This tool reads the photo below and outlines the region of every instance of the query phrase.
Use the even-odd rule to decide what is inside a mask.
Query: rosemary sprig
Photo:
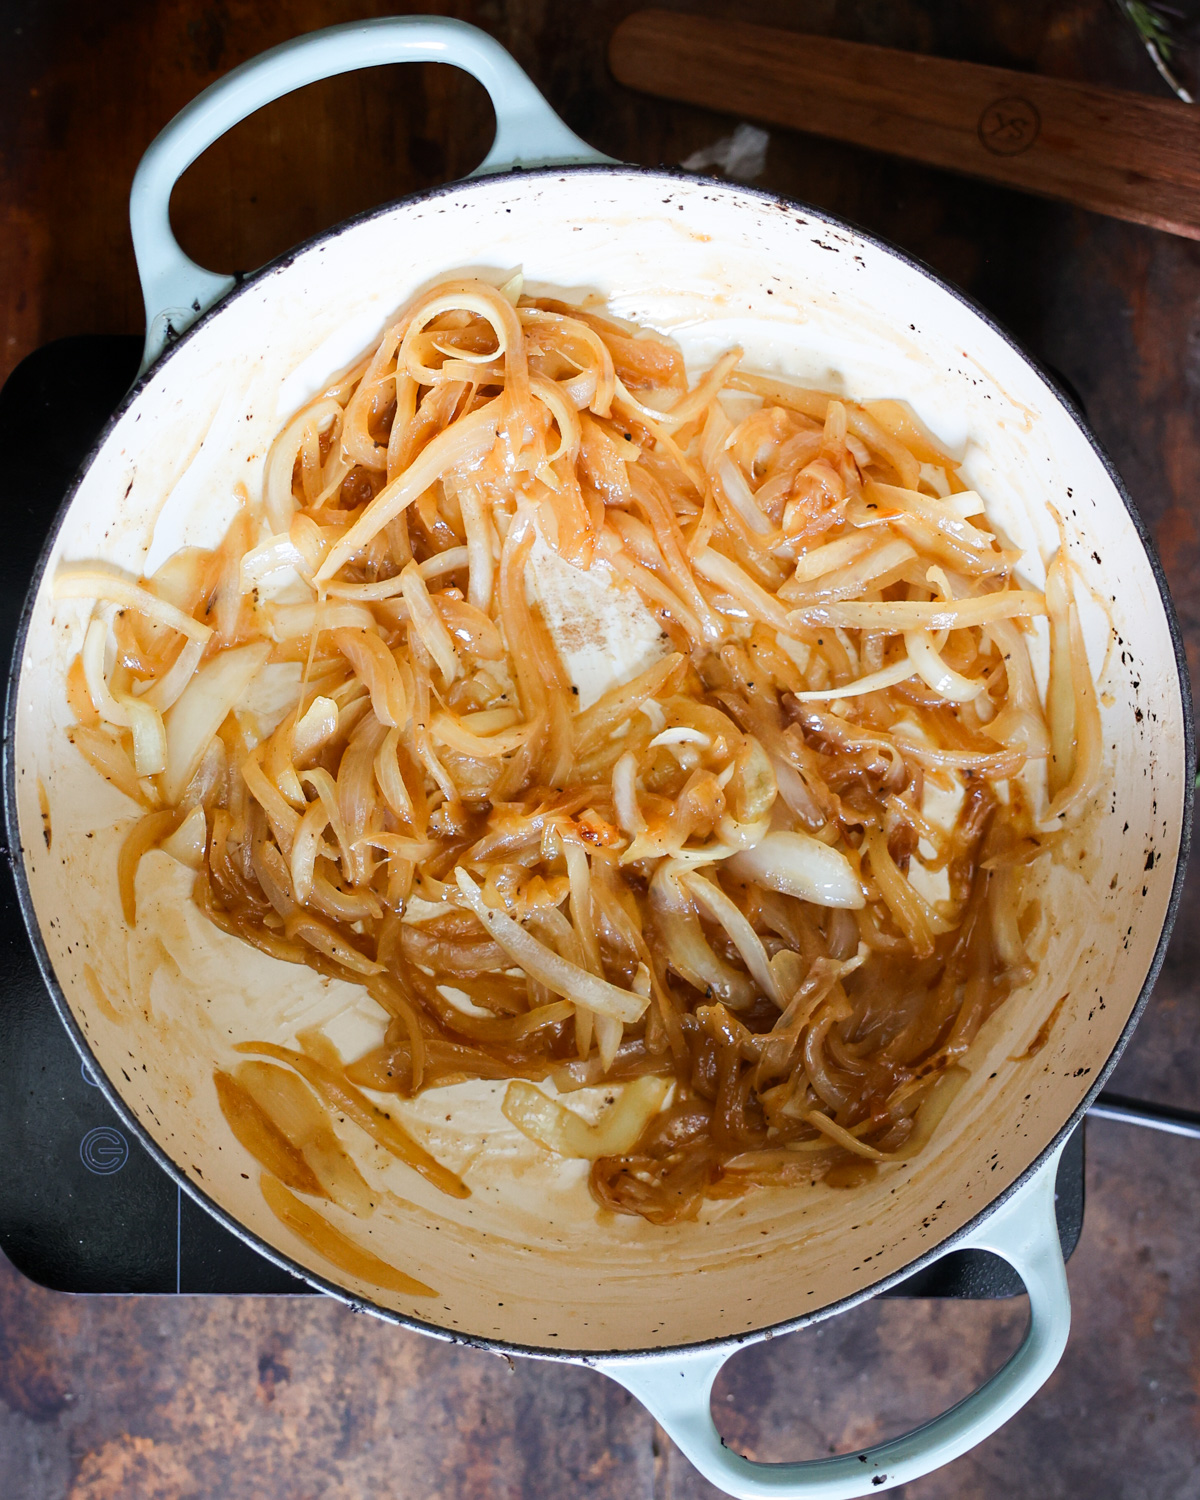
[[[1169,21],[1158,7],[1144,0],[1115,0],[1118,10],[1134,28],[1161,77],[1178,97],[1185,103],[1195,103],[1194,98],[1172,70],[1170,63],[1175,44]]]

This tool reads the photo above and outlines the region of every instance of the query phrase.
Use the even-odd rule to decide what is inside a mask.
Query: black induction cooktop
[[[58,1018],[37,967],[19,910],[10,866],[11,850],[0,867],[0,1247],[17,1269],[48,1288],[81,1293],[311,1293],[311,1287],[267,1261],[198,1207],[158,1166],[108,1104]],[[8,662],[28,582],[51,523],[75,473],[138,371],[142,340],[123,335],[63,339],[36,351],[16,369],[0,393],[0,512],[6,520],[6,545],[0,552],[0,661]],[[983,1251],[958,1251],[902,1283],[889,1295],[976,1298],[1007,1297],[1021,1292],[1019,1280],[1005,1263]],[[1081,1124],[1065,1149],[1058,1175],[1057,1214],[1064,1255],[1072,1254],[1081,1232],[1084,1206],[1084,1128]]]

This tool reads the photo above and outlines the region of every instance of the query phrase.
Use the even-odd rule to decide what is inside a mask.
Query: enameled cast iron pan
[[[30,588],[10,681],[4,775],[9,834],[25,918],[57,1010],[121,1116],[183,1188],[262,1252],[332,1294],[413,1328],[498,1349],[596,1364],[639,1396],[708,1479],[736,1495],[853,1496],[907,1481],[959,1454],[1016,1412],[1052,1371],[1066,1341],[1070,1310],[1052,1204],[1057,1153],[1123,1048],[1160,965],[1186,862],[1194,763],[1186,666],[1161,570],[1124,488],[1078,414],[1025,354],[979,310],[906,256],[814,210],[734,185],[613,164],[570,134],[504,51],[483,34],[453,21],[394,18],[312,34],[244,65],[200,96],[151,145],[134,181],[131,222],[147,310],[146,366],[65,501]],[[460,1085],[399,1106],[412,1127],[473,1186],[469,1200],[448,1200],[400,1164],[367,1169],[404,1204],[351,1229],[373,1250],[437,1288],[435,1299],[406,1298],[334,1272],[266,1210],[252,1163],[221,1118],[210,1076],[242,1038],[290,1039],[297,1027],[351,1006],[330,1033],[348,1057],[375,1040],[356,996],[215,933],[190,906],[188,872],[160,853],[142,862],[137,931],[125,929],[113,876],[116,850],[133,808],[67,744],[66,668],[80,646],[87,605],[52,602],[51,581],[60,562],[99,558],[140,575],[185,543],[212,545],[226,528],[234,483],[260,484],[264,455],[282,419],[372,340],[413,290],[459,267],[503,272],[519,265],[531,283],[602,294],[617,312],[675,334],[694,364],[740,342],[749,364],[859,396],[902,396],[954,448],[1038,587],[1063,525],[1077,570],[1092,667],[1099,676],[1108,774],[1102,799],[1073,852],[1040,879],[1047,940],[1038,976],[989,1022],[968,1059],[972,1074],[924,1155],[855,1190],[762,1191],[671,1229],[613,1216],[600,1223],[579,1174],[552,1167],[502,1121],[493,1084]],[[404,200],[337,227],[236,285],[191,264],[171,237],[167,203],[176,177],[221,133],[264,103],[324,75],[404,60],[440,60],[469,70],[489,88],[497,116],[497,141],[474,179]],[[836,1313],[956,1247],[990,1248],[1017,1268],[1031,1296],[1031,1331],[1006,1368],[964,1402],[915,1433],[861,1454],[777,1467],[748,1462],[721,1446],[707,1404],[714,1375],[736,1346]],[[1067,997],[1044,1045],[1029,1047],[1062,995]]]

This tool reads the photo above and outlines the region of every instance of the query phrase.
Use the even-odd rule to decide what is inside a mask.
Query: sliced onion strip
[[[985,688],[984,681],[967,678],[946,664],[927,631],[908,631],[904,637],[907,657],[911,667],[932,690],[949,702],[958,703],[974,701]]]
[[[860,696],[896,685],[912,677],[915,669],[906,652],[904,656],[889,666],[855,680],[825,689],[804,691],[793,694],[797,701],[825,701]]]
[[[443,474],[452,469],[467,466],[483,458],[493,446],[501,413],[497,408],[501,401],[495,400],[454,422],[431,441],[409,467],[375,496],[363,514],[331,548],[313,580],[320,585],[333,578],[355,553],[366,546],[385,526],[428,489]]]
[[[161,713],[165,713],[180,697],[195,673],[205,649],[203,642],[187,640],[172,665],[163,676],[153,679],[142,692],[138,691],[139,684],[134,686],[134,693],[140,700]]]
[[[402,573],[404,597],[409,609],[411,621],[426,649],[447,682],[452,682],[459,673],[460,663],[453,639],[432,600],[425,582],[415,562],[409,562]]]
[[[695,872],[686,872],[680,875],[681,882],[711,918],[724,928],[762,992],[782,1010],[784,1003],[761,940],[747,919],[725,892],[714,882]]]
[[[754,618],[782,633],[788,634],[791,630],[791,621],[787,610],[733,560],[709,547],[703,550],[694,560],[696,571],[712,582],[727,590]]]
[[[55,599],[84,599],[111,602],[122,608],[131,609],[185,635],[190,639],[204,643],[212,637],[213,630],[156,595],[148,589],[117,574],[94,567],[68,565],[60,568],[54,578],[53,591]]]
[[[628,1154],[634,1147],[652,1118],[659,1112],[670,1087],[669,1080],[646,1074],[623,1086],[618,1098],[595,1125],[589,1125],[576,1114],[529,1083],[519,1080],[512,1081],[506,1089],[502,1109],[507,1119],[525,1135],[548,1150],[565,1157],[589,1160]]]
[[[390,728],[403,727],[408,720],[408,706],[404,682],[394,657],[381,637],[370,629],[355,630],[340,629],[331,632],[333,640],[342,654],[350,663],[356,675],[368,690],[375,715],[380,723]]]
[[[342,407],[336,399],[327,396],[321,398],[299,413],[277,437],[268,454],[265,471],[264,496],[268,521],[275,533],[286,532],[296,508],[292,486],[295,464],[307,432],[320,433],[342,417]]]
[[[861,882],[844,854],[808,834],[798,831],[779,830],[767,834],[753,848],[734,855],[728,862],[728,867],[735,876],[821,906],[859,910],[865,903]]]
[[[270,650],[269,643],[255,643],[221,652],[200,668],[165,717],[167,760],[163,783],[164,798],[171,803],[178,802],[201,761],[210,742],[230,712],[239,701],[266,660]]]
[[[913,630],[953,630],[988,624],[998,620],[1044,616],[1046,612],[1044,595],[1035,591],[1013,589],[952,601],[897,601],[889,602],[849,601],[799,609],[794,613],[801,622],[836,625],[846,628],[901,633]]]
[[[636,1022],[646,1010],[648,1000],[568,962],[527,932],[507,914],[489,907],[484,903],[479,887],[463,867],[459,866],[454,870],[459,891],[486,930],[516,964],[554,993],[627,1023]]]

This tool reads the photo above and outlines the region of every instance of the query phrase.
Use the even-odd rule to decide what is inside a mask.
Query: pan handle
[[[991,1251],[1006,1260],[1020,1275],[1030,1298],[1030,1327],[1018,1351],[982,1387],[933,1420],[903,1436],[856,1453],[798,1463],[768,1464],[750,1461],[726,1448],[713,1422],[710,1407],[713,1382],[732,1351],[726,1348],[591,1362],[641,1401],[700,1473],[722,1491],[741,1500],[849,1500],[913,1481],[960,1456],[999,1428],[1030,1399],[1054,1371],[1066,1344],[1070,1325],[1070,1301],[1055,1214],[1055,1185],[1061,1145],[1030,1178],[978,1227],[943,1251],[973,1248]]]
[[[356,69],[402,62],[439,61],[465,69],[486,87],[495,110],[496,134],[490,150],[473,177],[519,167],[611,161],[567,129],[510,54],[486,33],[457,20],[434,17],[387,17],[333,27],[299,37],[245,62],[213,84],[174,117],[147,149],[134,176],[130,201],[132,239],[145,302],[147,331],[142,370],[149,368],[166,346],[235,285],[235,278],[207,271],[185,255],[173,236],[169,215],[170,196],[178,178],[203,151],[241,120],[268,103],[308,83]]]

